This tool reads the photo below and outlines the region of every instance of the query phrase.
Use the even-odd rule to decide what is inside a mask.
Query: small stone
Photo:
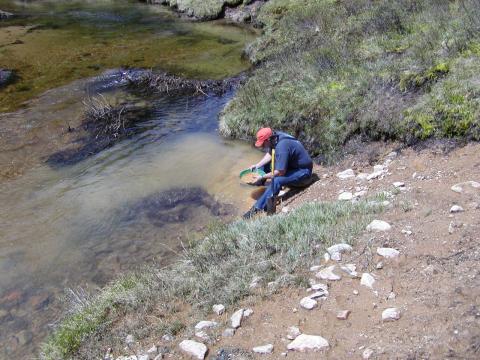
[[[138,355],[136,360],[150,360],[150,356],[146,354],[142,354]]]
[[[321,279],[324,280],[337,281],[341,279],[341,276],[335,274],[333,271],[334,270],[336,266],[334,265],[333,265],[323,269],[316,274],[316,277]]]
[[[350,310],[342,310],[338,312],[336,317],[338,318],[336,319],[342,320],[346,320],[351,312]]]
[[[125,343],[129,346],[133,344],[135,341],[133,335],[129,334],[129,336],[128,334],[125,340]]]
[[[476,189],[480,188],[480,183],[473,181],[465,181],[467,182],[460,183],[452,186],[451,189],[453,191],[458,193],[462,193],[466,187],[471,187],[475,189]]]
[[[243,311],[245,312],[243,314],[244,318],[248,318],[249,317],[254,313],[253,309],[249,308]]]
[[[149,349],[147,351],[147,355],[151,356],[152,357],[156,356],[158,353],[158,347],[154,345]]]
[[[372,349],[368,348],[367,348],[363,351],[362,356],[362,358],[365,360],[366,360],[370,359],[373,354],[374,353]]]
[[[383,175],[385,173],[382,171],[377,171],[379,172],[374,172],[370,174],[367,176],[367,180],[372,180],[377,178]]]
[[[400,231],[402,232],[402,233],[408,236],[412,235],[412,231],[408,230],[404,230],[406,229]]]
[[[314,265],[316,266],[311,266],[310,269],[310,271],[315,272],[319,271],[321,268],[321,266],[319,265]]]
[[[382,165],[375,165],[374,168],[374,172],[380,172],[384,171],[384,166]]]
[[[327,252],[331,254],[336,253],[348,253],[352,251],[354,249],[349,244],[341,243],[340,243],[329,247],[328,249],[327,247]]]
[[[162,340],[168,342],[172,341],[173,339],[173,337],[171,335],[167,334],[166,334],[162,336]]]
[[[254,353],[263,354],[270,354],[272,353],[274,348],[272,344],[266,344],[268,345],[258,346],[253,348],[252,350]]]
[[[214,328],[218,326],[218,323],[213,321],[201,321],[195,325],[195,330],[202,330],[207,329]]]
[[[342,256],[340,252],[339,252],[335,252],[331,254],[331,260],[339,262],[340,260],[341,262]]]
[[[222,336],[223,337],[233,337],[235,333],[235,329],[231,328],[227,328],[223,331]]]
[[[287,338],[290,340],[292,340],[296,339],[300,334],[301,336],[301,332],[299,328],[295,326],[290,326],[287,331]]]
[[[225,311],[225,306],[221,304],[214,304],[212,308],[213,312],[217,314],[218,315],[222,315]]]
[[[255,276],[252,280],[249,286],[250,289],[254,289],[258,287],[260,282],[262,279],[261,277],[257,276]]]
[[[326,261],[327,263],[330,259],[330,254],[329,253],[325,253],[324,256],[325,263]]]
[[[400,253],[398,250],[391,248],[377,248],[377,254],[383,257],[388,258],[394,258],[398,257]]]
[[[368,179],[369,174],[365,173],[359,173],[356,178],[358,180],[363,181]]]
[[[401,188],[405,187],[405,183],[403,182],[394,182],[393,185],[395,188]]]
[[[204,344],[191,340],[183,340],[179,345],[180,349],[185,353],[197,359],[203,360],[208,350],[206,346]]]
[[[387,158],[391,159],[397,157],[398,153],[394,151],[390,152],[387,156]]]
[[[205,341],[208,341],[210,338],[208,334],[205,331],[201,330],[196,330],[195,333],[195,337],[199,338]]]
[[[359,295],[359,294],[358,290],[354,289],[353,292],[354,295]]]
[[[370,288],[373,288],[373,284],[375,283],[375,279],[374,278],[371,274],[367,273],[363,273],[361,279],[360,284]]]
[[[386,222],[381,220],[374,220],[367,226],[366,230],[369,231],[387,231],[391,230],[391,226]]]
[[[338,196],[338,200],[341,201],[349,201],[353,199],[353,194],[350,192],[343,192]]]
[[[287,345],[287,349],[290,350],[303,352],[310,351],[316,351],[324,349],[329,347],[329,344],[327,340],[320,336],[301,334],[297,338]]]
[[[454,223],[452,222],[450,222],[448,230],[449,234],[453,234],[454,230]]]
[[[367,192],[366,190],[360,190],[362,191],[358,191],[354,193],[354,197],[357,198],[359,198],[364,196],[368,193]]]
[[[464,211],[464,210],[461,206],[457,205],[453,205],[450,210],[450,213],[459,213]]]
[[[385,322],[394,321],[399,320],[401,315],[399,310],[396,308],[386,308],[382,313],[382,320]]]
[[[394,292],[390,292],[387,298],[389,300],[394,300],[396,298],[396,294]]]
[[[336,174],[336,176],[342,180],[350,179],[355,177],[355,173],[354,170],[350,169],[348,169]]]
[[[288,353],[286,352],[282,352],[280,355],[283,357],[287,357]]]
[[[237,311],[231,316],[231,327],[235,329],[239,328],[241,325],[241,324],[243,317],[244,309],[241,309]]]
[[[309,297],[304,297],[306,298],[301,299],[300,304],[304,309],[310,310],[314,309],[317,305],[318,304],[317,301]]]
[[[383,265],[384,266],[382,261],[378,262],[376,265],[376,269],[380,270],[383,269]]]
[[[329,295],[328,291],[320,290],[321,291],[317,291],[308,296],[308,297],[312,299],[325,298]]]
[[[358,272],[356,272],[356,265],[354,264],[345,264],[347,265],[342,265],[341,268],[343,271],[347,273],[350,277],[355,278],[359,277]]]
[[[314,284],[316,283],[312,284],[311,285],[311,289],[315,291],[322,291],[328,294],[328,285],[320,283]]]

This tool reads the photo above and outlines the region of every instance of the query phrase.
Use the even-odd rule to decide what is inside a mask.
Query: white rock
[[[400,319],[401,314],[398,308],[386,308],[382,313],[382,319],[384,322],[395,321],[399,319]]]
[[[319,265],[315,265],[310,267],[310,271],[315,272],[316,272],[321,269],[321,266]]]
[[[372,349],[368,348],[367,348],[363,351],[362,356],[362,358],[365,360],[366,360],[370,359],[373,354],[374,353]]]
[[[255,276],[252,280],[249,286],[250,289],[254,289],[258,287],[260,282],[262,279],[261,277],[257,276]]]
[[[376,269],[381,270],[379,269],[383,269],[383,265],[384,266],[382,261],[378,262],[376,265]]]
[[[327,263],[330,259],[330,254],[329,253],[325,253],[324,256],[325,263],[326,261]]]
[[[339,262],[342,258],[342,254],[338,252],[335,252],[330,255],[331,259],[331,260]]]
[[[359,294],[358,290],[354,289],[353,292],[354,295],[359,295]]]
[[[295,326],[290,326],[288,329],[287,333],[287,337],[289,340],[293,340],[296,339],[300,334],[301,336],[301,332],[299,328]]]
[[[147,355],[154,357],[155,356],[158,354],[158,350],[157,346],[153,345],[150,349],[147,350]]]
[[[306,297],[300,300],[300,306],[304,308],[305,309],[310,310],[314,309],[317,305],[318,304],[317,301],[309,297]]]
[[[324,298],[328,296],[328,290],[326,291],[322,290],[318,290],[320,291],[317,291],[308,296],[309,298],[313,299]]]
[[[366,230],[369,231],[387,231],[391,230],[391,226],[387,222],[380,220],[374,220],[367,226]]]
[[[243,315],[244,318],[248,318],[249,317],[254,313],[253,309],[249,308],[247,309],[245,309]]]
[[[235,329],[231,328],[227,328],[223,331],[222,336],[225,337],[233,337],[235,333]]]
[[[448,229],[449,234],[453,234],[454,230],[455,232],[454,227],[454,223],[452,222],[450,222]]]
[[[450,210],[450,213],[459,213],[464,211],[464,210],[461,206],[457,205],[453,205]]]
[[[382,165],[375,165],[374,168],[374,172],[380,172],[384,171],[384,166]]]
[[[270,354],[272,353],[274,348],[272,344],[266,344],[268,345],[258,346],[253,348],[252,350],[254,353],[263,354]]]
[[[168,342],[172,341],[173,339],[173,337],[171,335],[167,334],[166,334],[162,336],[162,340]]]
[[[358,273],[356,270],[356,265],[354,264],[348,264],[341,266],[341,269],[345,272],[350,276],[353,278],[355,278],[359,277]]]
[[[241,325],[241,324],[243,317],[244,309],[241,309],[237,311],[231,316],[231,327],[235,329],[239,328]]]
[[[394,182],[393,185],[395,188],[400,188],[405,187],[405,183],[403,182]]]
[[[405,229],[401,230],[402,233],[408,236],[412,235],[412,231],[410,230],[406,230]]]
[[[341,279],[341,276],[335,274],[333,271],[334,270],[336,266],[334,265],[333,265],[323,269],[316,274],[316,277],[321,279],[324,280],[336,281]]]
[[[327,293],[328,295],[328,285],[320,283],[313,283],[315,284],[311,284],[311,289],[315,291],[322,291]]]
[[[456,184],[451,187],[451,190],[458,193],[461,193],[465,190],[463,189],[469,186],[475,189],[476,189],[480,188],[480,183],[479,183],[475,181],[467,181],[465,182]]]
[[[136,355],[132,355],[130,356],[121,356],[116,359],[117,360],[138,360],[137,356]]]
[[[195,337],[199,338],[203,340],[207,341],[211,338],[209,336],[205,331],[201,330],[196,330],[195,333]]]
[[[367,287],[372,288],[375,282],[375,280],[371,274],[367,273],[363,273],[361,279],[360,284]]]
[[[349,179],[355,177],[355,174],[353,170],[352,169],[348,169],[336,174],[338,175],[335,175],[342,180],[343,180]]]
[[[289,208],[290,207],[286,206],[281,209],[282,213],[288,213],[289,209]]]
[[[390,159],[397,157],[398,153],[394,151],[390,152],[387,156],[387,158],[391,158]]]
[[[201,321],[195,325],[195,330],[202,330],[207,329],[214,328],[218,326],[218,323],[213,321]]]
[[[362,190],[354,193],[354,197],[357,198],[365,196],[367,193],[367,191],[366,190]]]
[[[204,344],[191,340],[183,340],[179,345],[180,349],[185,353],[197,359],[203,360],[204,359],[208,349],[207,348]]]
[[[377,248],[377,254],[383,257],[388,258],[394,258],[398,257],[400,253],[398,250],[391,248]]]
[[[287,349],[290,350],[303,352],[310,351],[316,351],[328,348],[329,344],[327,340],[320,336],[301,334],[297,338],[287,345]]]
[[[389,300],[394,300],[396,298],[396,294],[394,292],[390,292],[387,298]]]
[[[357,175],[356,179],[357,179],[361,181],[367,180],[369,175],[370,174],[365,173],[361,173]]]
[[[377,178],[383,175],[385,173],[382,171],[378,171],[380,172],[374,172],[370,174],[367,176],[367,180],[372,180]]]
[[[134,343],[135,341],[133,335],[130,334],[126,336],[125,343],[128,345],[130,345]]]
[[[338,196],[338,200],[341,201],[348,201],[353,199],[353,194],[350,192],[343,192]]]
[[[136,359],[137,360],[150,360],[150,356],[146,354],[140,354],[142,355],[138,355]]]
[[[328,247],[330,248],[327,248],[327,252],[331,254],[331,255],[334,253],[347,253],[352,251],[354,249],[349,244],[341,243]]]
[[[217,314],[218,315],[222,315],[225,311],[225,306],[222,304],[214,304],[212,308],[213,312]]]
[[[338,312],[337,313],[337,319],[342,320],[347,320],[347,319],[351,312],[350,310],[342,310]]]

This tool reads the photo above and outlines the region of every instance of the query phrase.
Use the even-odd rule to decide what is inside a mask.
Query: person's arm
[[[275,170],[274,172],[274,176],[284,176],[286,172],[285,170]],[[273,177],[271,172],[270,172],[261,177],[261,179],[271,179]]]
[[[268,151],[264,156],[257,164],[253,165],[249,168],[252,168],[250,169],[259,168],[265,165],[270,162],[272,158],[270,153]]]

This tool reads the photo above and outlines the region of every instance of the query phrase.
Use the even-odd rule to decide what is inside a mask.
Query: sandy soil
[[[373,290],[361,285],[359,280],[343,275],[341,281],[329,282],[329,296],[311,311],[299,307],[299,301],[308,294],[307,289],[287,288],[261,301],[251,299],[242,305],[253,309],[255,313],[245,320],[232,338],[222,338],[210,348],[209,356],[215,355],[221,348],[239,348],[249,351],[253,347],[270,343],[274,345],[273,355],[253,355],[253,358],[276,359],[286,357],[290,359],[332,359],[361,358],[366,348],[373,350],[372,359],[480,359],[480,189],[467,188],[460,194],[451,190],[452,185],[471,180],[480,182],[480,145],[473,144],[447,154],[431,149],[419,152],[409,149],[397,155],[388,166],[388,176],[370,181],[340,180],[334,174],[351,167],[356,173],[373,171],[372,166],[354,157],[346,159],[341,165],[331,168],[316,167],[315,171],[320,179],[307,190],[282,204],[291,209],[306,201],[335,200],[341,190],[354,191],[356,187],[367,188],[367,196],[386,190],[394,194],[386,211],[378,217],[392,225],[391,231],[383,233],[366,232],[357,239],[353,252],[344,256],[341,263],[355,263],[359,273],[370,272],[376,279]],[[286,353],[287,327],[297,325],[303,333],[323,336],[330,344],[329,350],[319,353]],[[376,253],[376,247],[391,247],[400,251],[400,257],[390,260],[382,259]],[[393,322],[382,322],[382,310],[396,306],[401,312],[401,318]],[[339,310],[351,310],[348,320],[337,320],[336,315]],[[405,182],[405,190],[396,192],[391,184],[396,181]],[[465,212],[451,214],[449,209],[455,204],[462,206]],[[226,322],[235,309],[228,309],[227,314],[216,319]],[[377,263],[383,261],[383,269],[377,269]],[[176,348],[174,358],[181,358]],[[411,236],[401,230],[411,230]]]

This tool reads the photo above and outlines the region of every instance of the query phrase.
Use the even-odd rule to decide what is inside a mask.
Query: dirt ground
[[[239,348],[249,351],[255,346],[274,344],[274,352],[268,355],[252,355],[259,359],[334,359],[361,358],[367,348],[374,352],[369,359],[480,359],[480,188],[464,187],[462,194],[450,190],[454,184],[472,180],[480,183],[480,145],[472,144],[446,154],[434,149],[419,151],[408,149],[393,157],[388,167],[388,173],[382,178],[370,180],[340,180],[335,174],[351,167],[357,173],[373,173],[373,166],[352,156],[336,167],[316,167],[315,171],[320,179],[307,190],[284,202],[283,206],[292,209],[307,201],[335,200],[342,190],[354,192],[361,188],[367,190],[367,196],[383,191],[391,192],[390,206],[377,218],[391,223],[392,229],[387,232],[366,232],[357,239],[352,253],[344,255],[340,263],[356,263],[358,273],[369,272],[377,279],[372,290],[360,284],[360,279],[349,277],[338,269],[334,272],[342,275],[341,281],[329,281],[329,296],[311,311],[300,308],[299,301],[308,294],[307,289],[287,288],[261,301],[251,299],[241,306],[253,308],[254,313],[244,321],[233,337],[220,339],[215,345],[209,347],[208,359],[213,357],[221,348]],[[298,325],[302,333],[323,336],[331,346],[326,351],[314,353],[287,352],[287,328]],[[376,254],[377,247],[390,247],[399,250],[400,256],[395,259],[384,259]],[[401,313],[400,319],[392,322],[382,322],[382,310],[397,307]],[[219,317],[212,315],[212,319],[227,323],[234,309],[227,309],[227,313]],[[348,320],[339,320],[335,316],[339,310],[351,310]],[[449,209],[455,204],[460,205],[465,211],[452,214]],[[405,189],[396,191],[392,184],[398,181],[405,182]],[[166,358],[182,358],[175,347],[175,353]],[[377,163],[382,164],[387,157],[382,157]],[[383,268],[376,268],[381,260]]]

